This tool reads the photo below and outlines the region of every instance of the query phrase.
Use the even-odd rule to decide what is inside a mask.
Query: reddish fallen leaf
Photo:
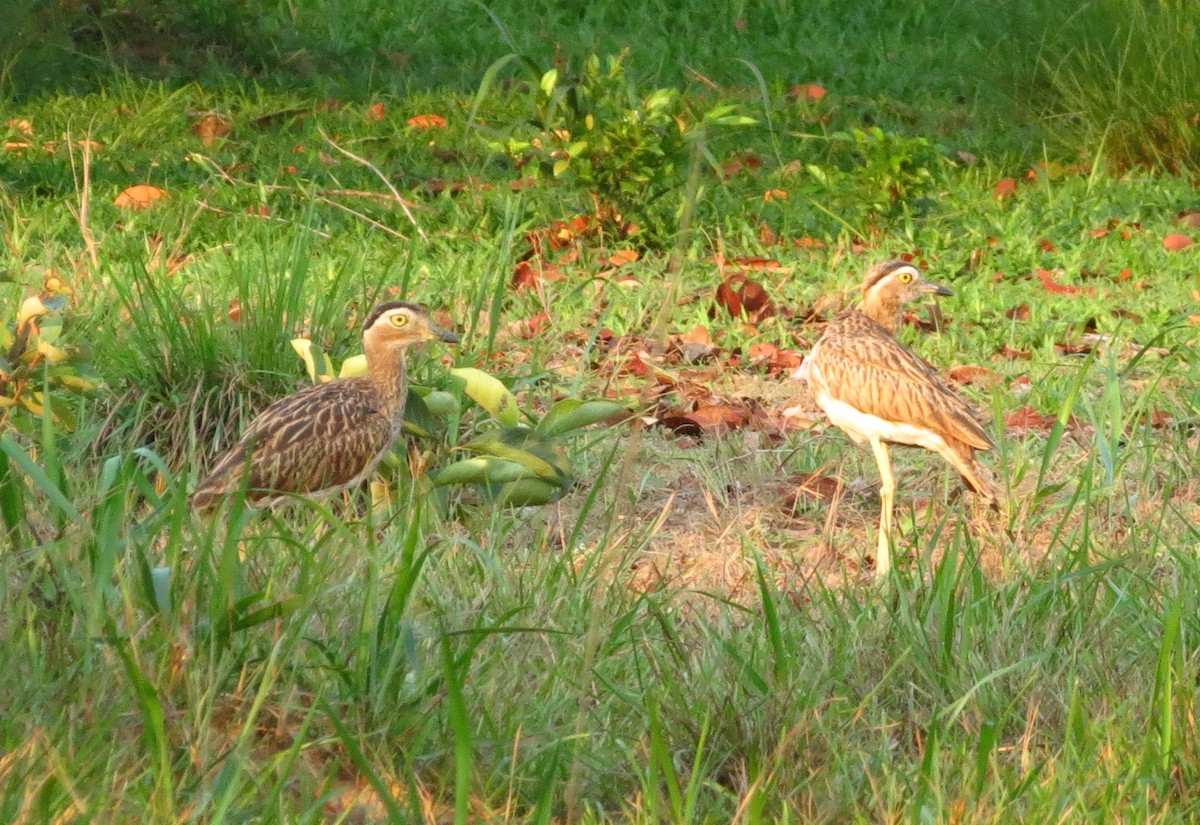
[[[803,99],[811,101],[821,101],[827,94],[827,90],[819,84],[801,84],[791,87],[790,94],[793,99]]]
[[[525,323],[526,332],[524,337],[533,337],[549,326],[551,318],[548,312],[543,311],[528,319]]]
[[[1200,325],[1200,314],[1193,314],[1188,317],[1189,323],[1196,325]]]
[[[719,404],[701,404],[691,411],[669,410],[659,415],[658,422],[679,435],[692,436],[701,436],[707,434],[719,434],[744,425],[749,417],[749,412],[746,408]]]
[[[622,249],[614,252],[606,259],[606,263],[614,267],[618,267],[635,262],[640,259],[640,253],[635,250],[629,249]]]
[[[1002,382],[1002,377],[994,371],[979,365],[961,365],[952,368],[947,372],[950,380],[961,385],[967,385],[978,384],[984,386],[994,386]]]
[[[154,186],[146,184],[139,184],[130,187],[121,192],[114,201],[114,205],[119,208],[136,210],[147,208],[159,200],[167,196],[165,191]]]
[[[409,118],[406,122],[408,126],[417,129],[422,130],[443,129],[447,128],[448,123],[445,117],[435,114],[422,114]]]
[[[1061,355],[1069,355],[1090,354],[1095,348],[1094,343],[1085,340],[1081,340],[1076,342],[1056,342],[1054,346],[1056,351]]]
[[[799,248],[825,248],[826,246],[825,242],[817,239],[806,236],[793,240],[793,246]]]
[[[1016,349],[1008,345],[1004,345],[998,354],[999,358],[1010,360],[1032,360],[1032,353],[1028,351]]]
[[[240,323],[242,319],[242,308],[240,300],[236,299],[232,299],[229,304],[227,315],[230,320],[234,323]]]
[[[749,346],[747,354],[751,362],[764,362],[769,361],[774,358],[779,351],[780,347],[768,342],[757,342]]]
[[[1013,307],[1005,312],[1005,317],[1011,320],[1015,320],[1019,322],[1028,322],[1031,316],[1031,310],[1027,302]]]
[[[702,360],[709,358],[715,353],[716,349],[708,329],[703,324],[696,324],[686,333],[679,337],[680,347],[684,360],[689,363],[696,363]]]
[[[743,307],[741,299],[740,292],[734,288],[728,280],[722,282],[717,289],[715,299],[717,305],[725,308],[732,317],[740,317],[743,313]]]
[[[780,241],[778,234],[772,228],[766,224],[761,224],[758,229],[758,237],[760,242],[765,246],[771,246],[778,245]]]
[[[749,279],[745,279],[741,292],[741,299],[743,307],[752,321],[757,324],[766,318],[775,315],[774,306],[764,287],[759,282]]]
[[[1189,228],[1200,228],[1200,211],[1185,211],[1178,214],[1176,220],[1177,225]]]
[[[192,133],[200,138],[201,143],[206,147],[211,147],[215,144],[217,139],[229,136],[232,131],[232,124],[229,119],[217,114],[208,114],[196,121],[192,126]]]
[[[263,217],[270,217],[270,209],[264,204],[258,204],[247,207],[247,213],[254,216]]]
[[[790,479],[790,490],[783,495],[786,506],[792,508],[803,499],[830,501],[841,493],[843,486],[840,479],[815,473],[801,475]]]
[[[681,336],[681,340],[685,343],[702,345],[711,347],[713,344],[709,331],[703,324],[696,324],[686,333]]]
[[[508,185],[509,189],[514,192],[537,187],[538,183],[537,178],[527,177],[512,181],[510,181]]]
[[[1108,228],[1100,227],[1102,228],[1095,228],[1088,231],[1093,237],[1098,238],[1102,238],[1108,235],[1110,231]]]
[[[1056,252],[1057,248],[1049,239],[1043,238],[1039,238],[1038,244],[1042,251],[1047,252]]]
[[[1057,281],[1058,272],[1037,268],[1034,273],[1046,291],[1052,294],[1067,295],[1076,295],[1080,294],[1095,295],[1095,288],[1084,288],[1074,285],[1062,284]]]
[[[993,196],[998,202],[1015,196],[1017,191],[1017,185],[1015,180],[1011,178],[1004,178],[997,183],[994,189]]]
[[[1054,416],[1043,415],[1032,407],[1024,406],[1005,417],[1005,425],[1007,429],[1017,431],[1049,431],[1056,420]]]
[[[1154,410],[1144,417],[1144,423],[1148,423],[1152,428],[1161,429],[1170,426],[1173,420],[1173,416],[1169,412],[1162,410]]]
[[[785,190],[776,188],[776,189],[767,190],[763,195],[764,202],[780,201],[787,200],[790,194]]]
[[[902,321],[904,325],[913,327],[922,332],[943,332],[950,319],[944,317],[938,305],[931,304],[927,306],[928,319],[913,311],[904,311]]]
[[[735,258],[725,261],[725,265],[731,268],[754,271],[765,271],[790,272],[791,268],[783,265],[778,260],[762,257],[746,256]]]
[[[1186,235],[1175,233],[1171,233],[1166,236],[1163,241],[1164,248],[1168,251],[1179,251],[1191,246],[1194,242],[1192,238]]]
[[[521,260],[515,265],[512,280],[513,288],[519,289],[532,287],[542,280],[561,281],[566,278],[559,268],[552,263],[526,260]]]
[[[384,119],[386,112],[385,106],[381,101],[373,104],[369,107],[364,115],[364,119],[368,122],[378,122]]]

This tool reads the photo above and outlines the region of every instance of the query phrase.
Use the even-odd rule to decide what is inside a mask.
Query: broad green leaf
[[[532,472],[526,467],[519,463],[490,456],[474,456],[452,463],[431,476],[434,485],[439,486],[450,484],[499,484],[534,477]]]
[[[544,505],[557,500],[565,494],[568,488],[556,485],[541,479],[527,478],[504,484],[495,500],[498,505],[515,507]]]
[[[403,426],[404,432],[425,438],[432,438],[435,427],[435,423],[424,399],[411,386],[407,392]]]
[[[509,460],[521,464],[538,476],[561,486],[569,486],[572,480],[572,466],[560,448],[539,433],[527,428],[511,428],[489,431],[480,435],[463,445],[463,449]]]
[[[573,398],[565,398],[555,403],[537,426],[537,431],[548,437],[558,436],[570,431],[595,424],[626,411],[623,406],[615,402],[600,400],[585,401]]]
[[[339,377],[359,377],[367,374],[367,362],[365,354],[359,354],[348,357],[344,360],[339,371]]]
[[[331,361],[321,348],[312,343],[311,339],[301,338],[291,340],[291,345],[304,362],[310,378],[314,382],[324,382],[330,380],[333,375],[333,369]]]
[[[516,427],[519,422],[519,412],[515,398],[500,380],[480,370],[473,368],[457,368],[449,370],[452,376],[463,382],[466,394],[487,411],[504,427]]]
[[[557,83],[558,74],[557,69],[552,69],[543,74],[539,84],[542,91],[547,97],[551,96]]]
[[[461,407],[456,396],[448,392],[436,390],[429,393],[422,398],[431,416],[438,418],[445,418],[460,411]]]

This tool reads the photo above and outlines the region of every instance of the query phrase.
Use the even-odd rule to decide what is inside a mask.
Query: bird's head
[[[924,295],[936,295],[949,296],[954,294],[948,287],[934,283],[924,278],[916,266],[905,261],[891,260],[873,266],[868,272],[863,284],[862,312],[894,332],[898,328],[902,309],[905,304]]]
[[[439,340],[449,343],[457,343],[461,340],[459,335],[443,328],[434,322],[427,312],[415,304],[397,301],[384,303],[374,308],[364,322],[363,331],[365,350],[372,351],[401,349],[430,340]]]

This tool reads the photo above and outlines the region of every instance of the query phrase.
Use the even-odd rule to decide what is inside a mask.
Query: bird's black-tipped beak
[[[953,296],[954,292],[949,287],[923,279],[918,283],[922,291],[929,294],[944,296]]]
[[[456,344],[461,342],[461,336],[453,332],[431,323],[430,330],[437,339],[447,343]]]

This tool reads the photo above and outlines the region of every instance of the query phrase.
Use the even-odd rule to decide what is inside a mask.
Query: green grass
[[[964,36],[943,39],[941,18],[900,4],[806,6],[804,26],[781,4],[619,10],[597,5],[491,8],[536,68],[495,62],[510,50],[481,6],[393,9],[322,18],[302,3],[290,31],[296,42],[335,43],[289,80],[265,52],[253,86],[232,77],[233,56],[214,50],[204,84],[178,84],[186,69],[168,64],[153,81],[128,67],[80,96],[35,95],[2,106],[12,148],[0,149],[0,300],[5,322],[53,276],[72,287],[59,342],[103,379],[95,393],[55,392],[78,426],[10,411],[0,429],[0,660],[0,821],[602,822],[1193,821],[1199,812],[1195,694],[1198,591],[1196,253],[1163,250],[1178,213],[1197,207],[1192,183],[1165,171],[1112,174],[1089,161],[1106,145],[1085,128],[1043,151],[1044,124],[1011,122],[1004,88],[974,88],[980,77],[1020,77],[1019,61],[969,72],[1002,53],[971,4],[946,4]],[[465,333],[463,345],[419,353],[414,380],[448,387],[447,366],[477,366],[505,379],[537,415],[563,393],[649,404],[645,416],[702,402],[762,409],[752,425],[693,439],[660,428],[590,432],[572,447],[580,485],[558,505],[500,510],[463,491],[429,493],[404,478],[451,460],[450,444],[480,423],[469,411],[439,440],[415,441],[383,507],[357,500],[267,516],[236,508],[215,522],[191,513],[186,497],[202,467],[266,403],[308,381],[288,341],[306,333],[338,361],[356,352],[362,313],[393,294],[425,302]],[[899,498],[894,581],[876,589],[863,558],[874,546],[877,471],[869,454],[830,427],[782,431],[782,409],[803,400],[801,387],[747,360],[751,344],[806,350],[873,260],[914,253],[931,278],[951,285],[942,331],[902,333],[939,370],[978,364],[994,375],[961,390],[990,419],[1007,496],[1001,513],[977,512],[944,465],[920,451],[896,451]],[[493,148],[508,137],[554,140],[570,115],[549,105],[535,80],[554,64],[554,43],[564,43],[563,101],[591,43],[602,55],[630,46],[626,78],[599,87],[595,131],[571,120],[572,138],[631,134],[678,165],[654,200],[627,193],[620,207],[591,180],[627,157],[618,153],[514,189],[538,164]],[[784,311],[753,327],[712,306],[717,285],[745,258],[778,262],[746,270]],[[520,292],[510,285],[517,263],[578,217],[586,220],[565,246],[544,253],[565,277]],[[682,142],[647,127],[633,113],[658,88],[678,89]],[[715,360],[689,364],[672,342],[699,323],[712,335]],[[170,193],[146,211],[118,210],[113,199],[136,182]],[[673,381],[656,398],[628,360],[641,350]],[[228,118],[233,131],[207,146],[191,128],[207,112]],[[793,495],[810,474],[844,481],[833,499]],[[756,124],[700,126],[702,115],[727,102]],[[624,286],[605,273],[616,250],[637,250]],[[380,58],[334,80],[322,68],[367,52]],[[830,90],[821,102],[792,101],[789,86],[814,81]],[[424,112],[447,117],[447,130],[417,131],[405,121]],[[1028,430],[1011,416],[1027,406],[1054,423]],[[98,142],[84,187],[81,138]],[[408,73],[384,66],[394,48],[408,51]],[[339,81],[371,92],[332,103]],[[409,202],[414,222],[397,207],[380,174]],[[1019,180],[1013,198],[993,196],[1003,177]]]

